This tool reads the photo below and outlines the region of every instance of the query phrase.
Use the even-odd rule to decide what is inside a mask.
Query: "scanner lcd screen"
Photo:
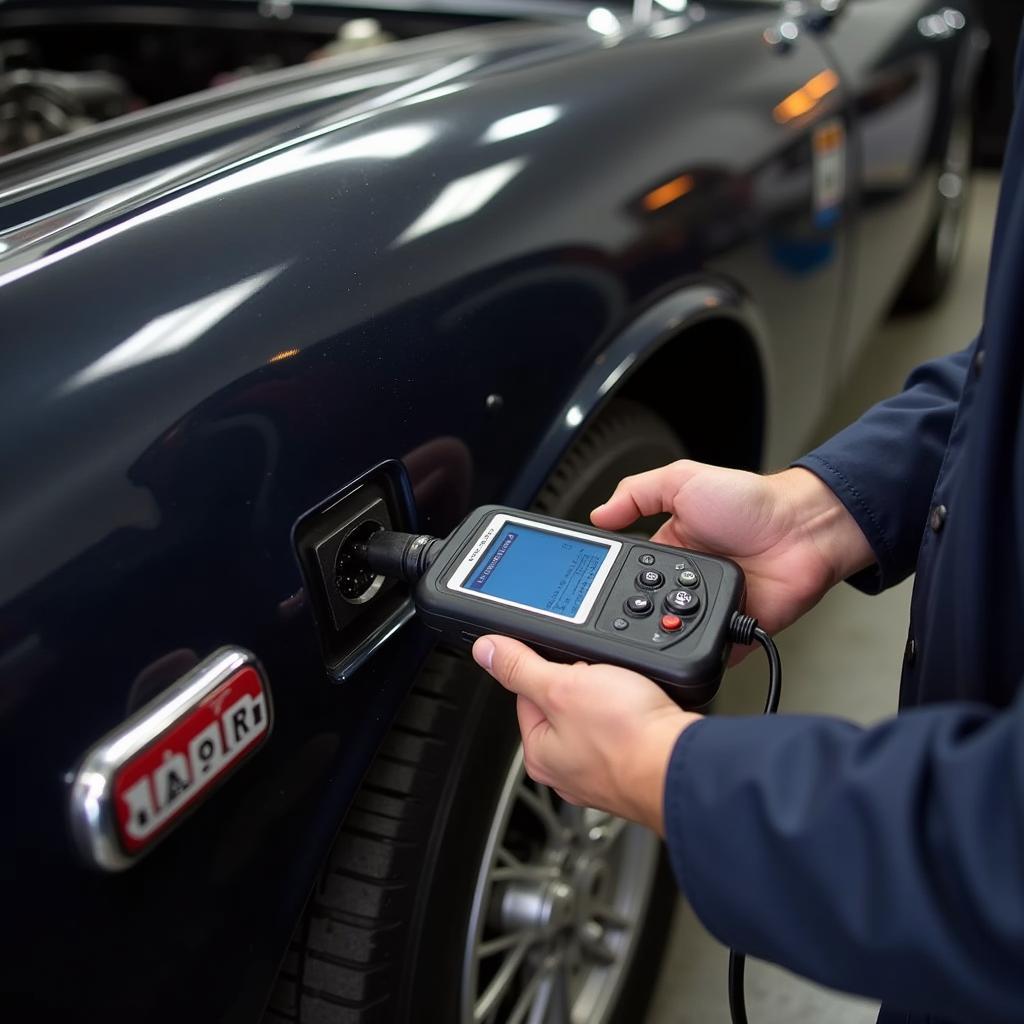
[[[551,614],[572,618],[577,616],[601,569],[610,555],[611,545],[536,528],[507,520],[461,583],[461,588],[467,591]]]

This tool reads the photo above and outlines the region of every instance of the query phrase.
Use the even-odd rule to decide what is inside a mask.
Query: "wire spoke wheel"
[[[600,811],[572,806],[526,776],[520,747],[510,766],[498,802],[476,881],[463,961],[461,1024],[599,1024],[610,1019],[631,962],[650,900],[658,863],[659,843],[653,833]]]

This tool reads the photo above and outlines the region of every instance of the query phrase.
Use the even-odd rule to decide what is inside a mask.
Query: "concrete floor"
[[[785,670],[782,711],[828,713],[867,723],[892,714],[895,709],[912,580],[881,595],[870,599],[845,586],[837,587],[806,617],[782,635],[779,642]],[[998,190],[998,175],[981,173],[975,176],[967,237],[959,271],[943,304],[926,314],[892,320],[879,328],[830,416],[818,431],[822,439],[850,422],[873,403],[899,390],[909,369],[926,359],[964,347],[975,335],[981,322],[989,251]],[[726,992],[727,952],[703,930],[688,905],[679,908],[668,954],[648,1017],[648,1024],[728,1024]],[[878,1004],[837,994],[808,983],[772,965],[751,961],[747,967],[747,1003],[752,1024],[867,1024],[874,1021]],[[764,678],[762,661],[755,655],[727,677],[720,706],[725,713],[757,713],[763,704]]]

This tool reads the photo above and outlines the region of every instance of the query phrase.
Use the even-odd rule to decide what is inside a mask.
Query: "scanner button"
[[[671,614],[664,614],[661,619],[661,629],[667,632],[674,632],[680,630],[682,626],[682,621],[679,616]]]
[[[678,578],[679,585],[685,587],[696,587],[699,583],[699,578],[697,574],[694,570],[688,568],[680,572]]]
[[[619,617],[614,620],[612,624],[613,628],[617,630],[624,630],[628,628],[629,624],[627,620],[623,618]]]
[[[640,555],[638,560],[642,565],[649,566],[655,564],[656,559],[654,555],[650,553],[645,553]]]
[[[650,598],[642,595],[634,595],[626,600],[624,604],[624,608],[627,614],[636,617],[644,617],[650,614],[653,610],[653,603]]]
[[[698,610],[700,602],[697,594],[691,590],[673,590],[665,597],[665,607],[671,613],[686,615],[694,614]]]
[[[664,575],[659,571],[652,569],[648,569],[639,573],[636,579],[636,583],[640,588],[653,590],[661,587],[665,581]]]

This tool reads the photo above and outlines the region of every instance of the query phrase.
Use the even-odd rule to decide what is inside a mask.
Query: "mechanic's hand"
[[[552,787],[562,798],[574,804],[598,808],[645,825],[664,835],[662,800],[668,764],[675,741],[682,730],[702,716],[680,710],[652,681],[634,672],[606,665],[551,663],[517,640],[498,636],[485,636],[474,642],[473,658],[505,687],[517,694],[517,709],[523,741],[526,771],[535,781]]]
[[[747,583],[746,612],[756,617],[767,632],[777,633],[815,605],[831,586],[876,560],[859,526],[832,491],[811,472],[796,467],[769,477],[682,460],[662,468],[622,479],[609,501],[591,512],[594,525],[618,532],[643,516],[667,512],[672,516],[655,534],[652,541],[729,557],[743,568]],[[733,661],[740,660],[750,648],[734,650]]]

